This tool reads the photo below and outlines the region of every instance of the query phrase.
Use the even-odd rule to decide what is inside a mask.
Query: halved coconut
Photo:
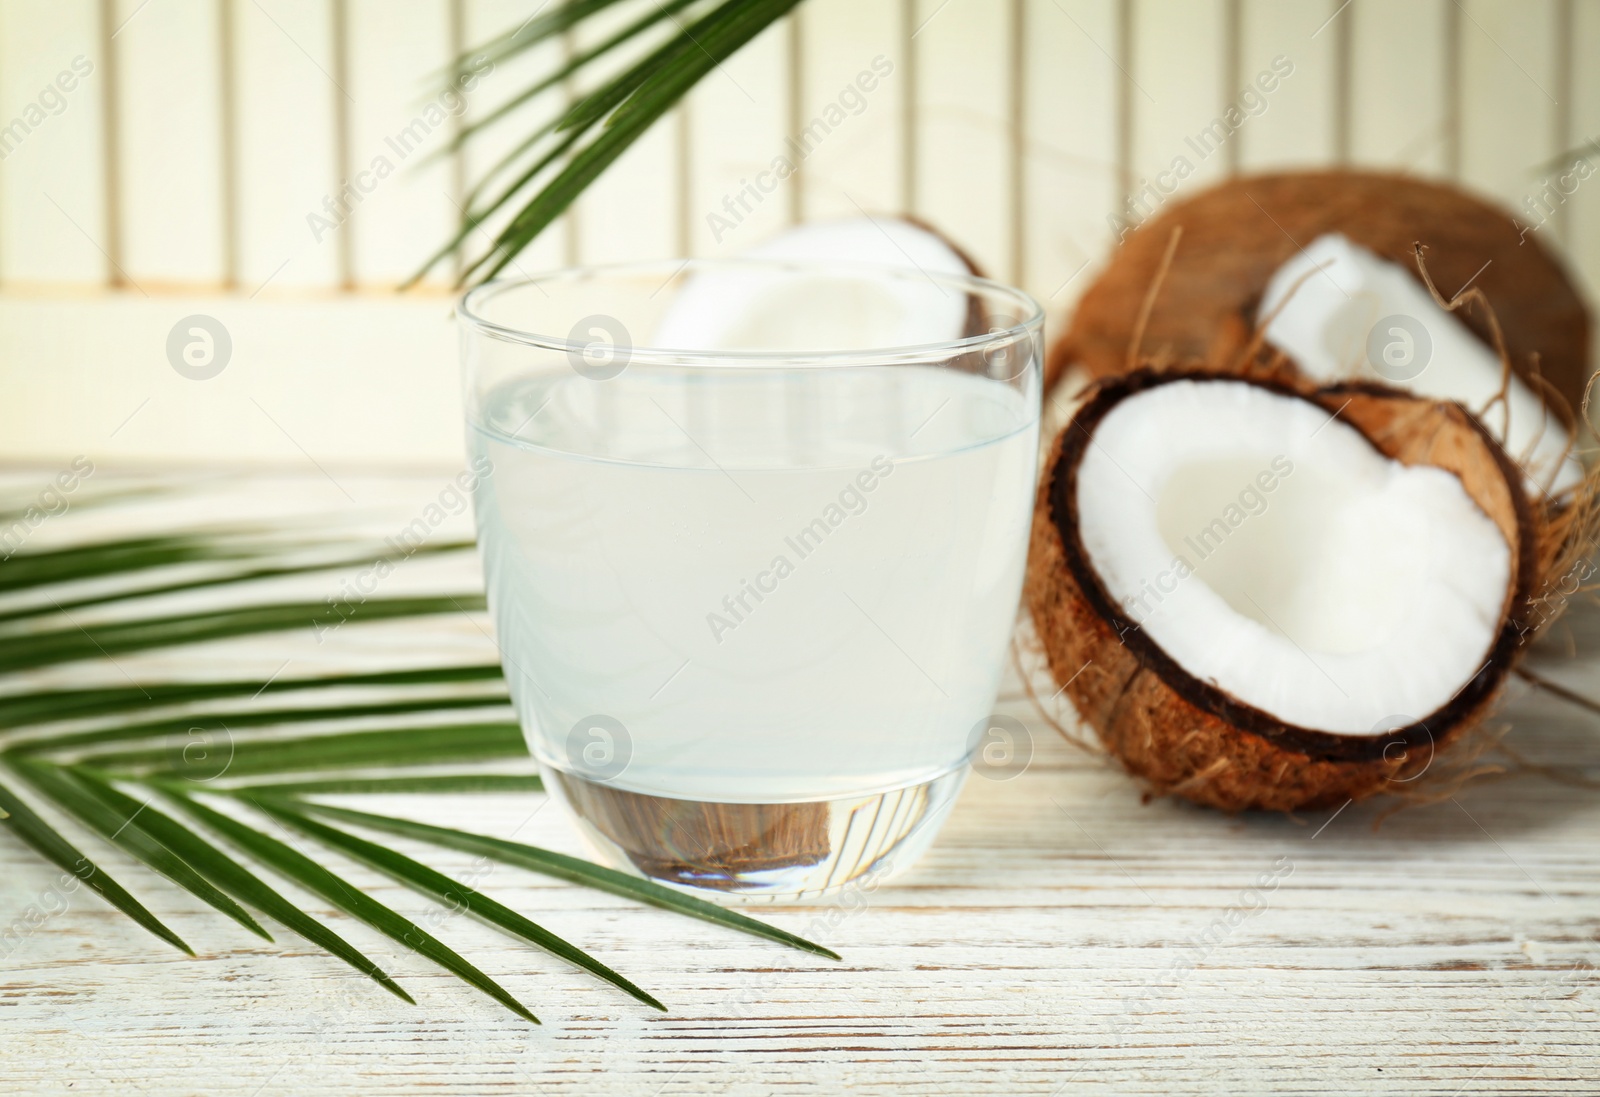
[[[1373,386],[1342,386],[1308,395],[1287,386],[1215,373],[1141,370],[1101,384],[1059,437],[1041,481],[1025,592],[1052,674],[1109,751],[1155,789],[1227,810],[1332,807],[1414,778],[1484,718],[1520,650],[1537,578],[1541,512],[1530,509],[1518,472],[1478,422],[1459,407]]]
[[[851,266],[891,267],[939,275],[979,274],[975,264],[957,247],[929,226],[896,217],[862,217],[803,223],[742,254],[742,258],[827,264],[829,269],[810,278],[749,269],[709,269],[690,279],[669,305],[653,338],[657,346],[689,350],[734,350],[739,349],[824,351],[895,347],[957,339],[982,331],[984,318],[974,299],[926,279],[884,280],[865,271],[852,276]]]
[[[1237,370],[1259,320],[1294,291],[1289,316],[1270,333],[1314,382],[1363,375],[1484,410],[1482,359],[1490,358],[1496,392],[1501,369],[1486,312],[1475,309],[1446,314],[1423,288],[1414,245],[1425,245],[1428,270],[1441,293],[1453,296],[1466,287],[1479,288],[1494,308],[1513,367],[1522,376],[1511,399],[1509,434],[1498,403],[1484,418],[1517,458],[1537,438],[1533,477],[1542,487],[1572,485],[1576,468],[1547,452],[1565,446],[1570,421],[1563,408],[1553,417],[1540,404],[1546,381],[1568,407],[1580,407],[1589,375],[1590,320],[1582,299],[1561,265],[1510,215],[1456,188],[1397,175],[1348,171],[1321,171],[1239,177],[1169,205],[1129,235],[1079,303],[1068,329],[1051,349],[1045,374],[1048,387],[1075,365],[1098,377],[1123,372],[1133,360],[1201,361],[1216,369]],[[1368,368],[1367,338],[1389,308],[1415,317],[1425,328],[1472,334],[1470,344],[1446,337],[1414,378]],[[1183,234],[1141,332],[1141,307],[1156,282],[1174,230]],[[1335,292],[1357,298],[1348,309],[1330,306],[1325,298]],[[1351,329],[1358,312],[1370,325],[1357,334]],[[1310,274],[1325,265],[1329,275]]]

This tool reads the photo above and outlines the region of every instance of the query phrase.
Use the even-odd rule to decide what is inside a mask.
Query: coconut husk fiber
[[[1441,294],[1452,298],[1468,283],[1481,289],[1500,321],[1513,368],[1528,379],[1537,371],[1571,408],[1580,407],[1589,373],[1590,319],[1572,279],[1535,233],[1524,231],[1507,212],[1453,186],[1395,174],[1338,170],[1241,176],[1167,205],[1128,235],[1078,305],[1067,331],[1052,346],[1046,364],[1046,390],[1076,363],[1096,378],[1127,371],[1134,361],[1154,357],[1231,368],[1254,334],[1256,308],[1273,273],[1303,246],[1334,231],[1417,275],[1416,243],[1425,247],[1428,269]],[[1182,236],[1135,347],[1140,313],[1176,228]],[[1456,314],[1487,343],[1493,343],[1485,314]]]

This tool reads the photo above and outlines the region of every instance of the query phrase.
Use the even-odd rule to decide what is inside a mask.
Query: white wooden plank
[[[988,275],[1004,278],[1012,277],[1010,85],[1014,71],[1011,57],[1013,4],[989,0],[919,0],[914,6],[916,23],[911,46],[916,52],[916,127],[912,213],[929,220],[969,252]]]
[[[788,68],[790,25],[785,21],[773,26],[724,64],[728,79],[707,78],[691,94],[688,104],[690,198],[688,204],[691,250],[694,255],[725,255],[739,252],[761,242],[787,225],[792,189],[800,184],[793,174],[795,158],[787,133],[790,82]]]
[[[1589,62],[1600,54],[1600,4],[1588,2],[1573,4],[1573,35],[1568,47],[1573,62],[1571,70],[1573,84],[1568,99],[1571,106],[1570,129],[1566,143],[1569,148],[1587,147],[1588,178],[1582,179],[1574,193],[1568,198],[1565,228],[1567,233],[1566,252],[1592,303],[1600,301],[1600,68]],[[1595,353],[1594,364],[1600,368],[1600,340],[1591,335],[1591,348]]]
[[[684,137],[679,110],[664,116],[626,152],[575,203],[571,230],[576,233],[576,257],[585,264],[624,262],[677,256],[687,245],[686,219],[680,200],[680,155]],[[637,8],[607,13],[586,22],[574,38],[577,47],[591,46],[639,15]],[[588,88],[639,57],[639,48],[594,67],[582,85]],[[732,82],[727,68],[708,74],[707,80]],[[669,31],[685,25],[681,15],[675,25],[669,21]]]
[[[907,42],[915,28],[906,24],[904,6],[883,1],[865,5],[855,0],[808,0],[798,11],[803,66],[793,136],[802,147],[805,159],[801,166],[802,214],[807,218],[902,212],[907,194],[903,169],[906,81]],[[876,76],[876,86],[866,97],[866,106],[856,114],[855,95]]]
[[[468,189],[478,184],[501,157],[522,143],[531,130],[560,111],[566,99],[559,85],[536,97],[499,123],[471,139],[462,156],[463,180]],[[563,49],[560,42],[549,42],[494,65],[494,70],[469,93],[466,122],[484,117],[562,65]],[[520,28],[531,17],[525,0],[466,0],[464,25],[465,47],[471,49],[485,44],[502,34]],[[515,272],[525,276],[567,265],[566,218],[553,224],[515,260]],[[468,255],[474,258],[490,247],[493,237],[518,209],[516,201],[487,221],[469,242]],[[452,194],[458,205],[465,202],[465,194]],[[486,193],[499,194],[499,186]]]
[[[1348,19],[1352,56],[1350,91],[1351,156],[1354,163],[1426,173],[1441,173],[1445,167],[1451,108],[1445,97],[1445,24],[1451,0],[1356,0],[1340,19]]]
[[[222,147],[221,38],[218,6],[206,0],[164,0],[160,3],[120,0],[115,4],[118,89],[118,148],[124,263],[129,276],[147,291],[164,283],[186,285],[222,283],[226,273]]]
[[[1238,67],[1229,101],[1248,117],[1235,139],[1239,141],[1239,166],[1243,171],[1326,163],[1336,158],[1336,135],[1339,38],[1348,29],[1339,23],[1350,12],[1336,13],[1343,0],[1242,0]]]
[[[134,1087],[149,1092],[369,1092],[386,1088],[476,1093],[793,1094],[1326,1093],[1332,1076],[1343,1094],[1587,1094],[1600,1067],[1593,909],[1600,899],[1599,806],[1591,792],[1530,774],[1473,784],[1442,803],[1408,808],[1377,825],[1385,804],[1357,805],[1296,820],[1255,814],[1229,817],[1164,801],[1143,804],[1133,783],[1102,759],[1067,746],[1025,702],[1002,701],[1032,731],[1032,762],[1012,781],[971,779],[936,845],[907,874],[811,906],[759,905],[751,913],[839,950],[842,965],[500,865],[485,869],[470,855],[384,839],[558,932],[660,995],[671,1012],[650,1012],[580,972],[470,919],[444,913],[384,876],[306,845],[306,852],[433,931],[538,1011],[545,1024],[535,1029],[323,901],[285,890],[392,973],[418,1000],[406,1006],[292,936],[265,944],[113,850],[103,864],[202,953],[182,958],[82,890],[50,899],[60,875],[16,842],[0,843],[0,930],[16,926],[42,898],[52,913],[9,942],[0,995],[6,1017],[7,1085],[19,1093],[60,1094]],[[230,650],[229,676],[270,676],[292,652],[291,675],[432,659],[495,659],[480,620],[459,616],[397,630],[340,630],[319,646],[309,630]],[[66,524],[89,519],[100,532],[169,529],[198,513],[337,522],[315,475],[241,478],[142,507],[74,510],[37,534],[66,536]],[[559,809],[535,795],[363,799],[373,809],[588,856]],[[1591,718],[1538,695],[1521,695],[1507,709],[1517,748],[1533,762],[1591,774],[1600,764]],[[348,476],[379,530],[403,524],[440,491],[440,477]],[[1539,664],[1580,690],[1594,686],[1593,609],[1578,626],[1579,656]],[[447,575],[453,589],[480,581],[469,557]]]
[[[349,187],[340,179],[341,195],[349,195],[350,214],[344,231],[353,231],[354,274],[356,282],[382,288],[405,280],[448,235],[457,218],[448,194],[452,175],[448,162],[422,163],[450,141],[453,105],[440,88],[441,74],[450,61],[448,0],[417,0],[401,5],[378,0],[349,0],[350,133],[348,150]],[[450,282],[449,270],[430,275],[434,284]]]
[[[1147,217],[1178,192],[1190,192],[1226,174],[1229,137],[1222,131],[1209,135],[1225,111],[1226,20],[1224,0],[1132,0],[1133,46],[1131,76],[1135,85],[1132,97],[1132,152],[1125,212],[1131,222]]]
[[[107,268],[102,113],[105,73],[96,2],[76,0],[46,6],[13,0],[0,3],[0,133],[0,280],[10,283],[93,283],[105,280]]]
[[[1118,203],[1116,106],[1125,79],[1115,59],[1124,46],[1118,41],[1117,0],[1030,0],[1024,12],[1025,88],[1024,286],[1047,306],[1052,322],[1059,320],[1088,284],[1114,237],[1109,216]]]
[[[448,301],[427,293],[275,300],[269,296],[155,294],[148,300],[135,293],[0,297],[0,460],[68,459],[81,453],[96,461],[187,462],[202,465],[270,462],[308,468],[308,454],[324,464],[439,465],[458,460],[463,448],[456,349]],[[196,313],[216,318],[231,335],[231,356],[221,374],[205,382],[184,379],[169,365],[164,348],[175,323]]]
[[[332,0],[226,0],[232,4],[237,64],[237,115],[239,282],[243,293],[272,293],[308,287],[336,287],[340,280],[338,234],[344,231],[337,211],[336,100],[347,96],[335,78]]]
[[[1462,182],[1513,209],[1519,209],[1545,162],[1558,153],[1554,123],[1560,90],[1555,85],[1556,7],[1559,0],[1520,0],[1515,5],[1468,0],[1461,5],[1462,93],[1461,118]]]

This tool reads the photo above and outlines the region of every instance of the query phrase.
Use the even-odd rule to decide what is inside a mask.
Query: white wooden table
[[[1531,774],[1481,783],[1438,805],[1405,810],[1373,829],[1381,808],[1362,805],[1301,820],[1224,816],[1170,802],[1145,803],[1126,776],[1051,732],[1011,683],[1002,706],[1033,728],[1034,760],[1009,782],[972,778],[935,848],[911,871],[873,891],[812,907],[759,907],[751,913],[829,944],[845,957],[839,964],[500,866],[479,886],[652,989],[672,1010],[663,1016],[468,918],[451,918],[437,932],[542,1015],[542,1028],[524,1024],[473,990],[312,898],[305,903],[396,976],[419,1000],[410,1008],[281,928],[269,946],[123,858],[107,853],[104,863],[202,954],[185,959],[91,896],[79,894],[0,969],[0,1093],[299,1094],[433,1091],[652,1094],[925,1093],[1590,1093],[1600,1092],[1600,793]],[[535,796],[389,797],[372,807],[582,854],[560,811]],[[1512,704],[1513,741],[1528,760],[1600,775],[1600,722],[1566,705],[1534,694]],[[57,875],[0,834],[0,924],[9,924]],[[1600,615],[1588,613],[1557,640],[1579,650],[1540,664],[1569,686],[1600,695]],[[280,497],[344,506],[316,474],[225,492],[240,514]],[[340,478],[354,498],[425,499],[445,477]],[[353,865],[340,866],[376,896],[416,919],[430,909],[417,895]],[[473,858],[396,842],[452,875],[469,870]],[[491,650],[473,625],[452,643]]]

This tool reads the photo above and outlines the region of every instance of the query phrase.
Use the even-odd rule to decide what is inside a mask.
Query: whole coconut
[[[1128,235],[1079,304],[1069,328],[1051,349],[1046,366],[1046,390],[1075,363],[1097,378],[1125,371],[1134,359],[1201,360],[1212,368],[1231,369],[1254,333],[1256,311],[1268,282],[1279,267],[1319,236],[1336,233],[1417,275],[1414,243],[1426,247],[1428,269],[1441,293],[1452,295],[1468,283],[1483,290],[1497,315],[1514,368],[1526,376],[1534,366],[1572,408],[1580,406],[1589,375],[1590,325],[1586,308],[1562,265],[1506,212],[1455,187],[1396,174],[1341,170],[1241,176],[1167,206]],[[1130,349],[1142,305],[1154,282],[1176,227],[1183,232],[1137,347]],[[1458,314],[1481,338],[1490,342],[1484,316]]]

